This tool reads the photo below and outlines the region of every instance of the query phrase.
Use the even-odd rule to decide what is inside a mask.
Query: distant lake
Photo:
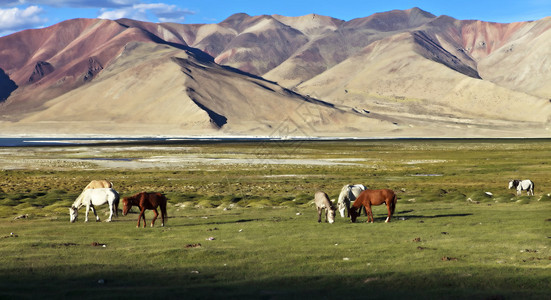
[[[0,138],[0,147],[17,147],[62,146],[91,145],[151,145],[157,144],[159,145],[205,143],[228,142],[262,142],[275,141],[286,142],[309,141],[401,141],[453,141],[470,142],[487,142],[491,143],[498,142],[515,142],[521,140],[533,140],[550,141],[546,138],[525,139],[519,138],[356,138],[350,137],[346,138],[330,137],[240,137],[145,137],[141,138],[115,137],[73,138],[34,138]]]
[[[215,142],[236,142],[259,141],[286,140],[286,138],[256,137],[184,137],[180,138],[168,137],[164,138],[158,137],[132,138],[105,137],[107,138],[0,138],[0,147],[51,146],[64,146],[87,145],[109,145],[132,144],[185,144],[192,143]]]

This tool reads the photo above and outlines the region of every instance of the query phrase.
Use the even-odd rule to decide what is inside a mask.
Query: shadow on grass
[[[335,298],[340,299],[438,299],[543,299],[548,293],[544,270],[531,269],[519,273],[514,267],[494,268],[482,268],[479,276],[467,267],[456,267],[447,271],[438,268],[419,274],[391,272],[372,273],[368,271],[349,274],[337,274],[269,277],[245,274],[238,268],[212,268],[208,270],[174,269],[139,272],[121,264],[108,266],[94,265],[89,267],[97,270],[82,276],[74,271],[64,276],[52,275],[51,270],[35,268],[31,270],[4,270],[0,276],[0,298],[6,299],[137,299],[321,299]],[[526,272],[532,272],[531,276],[532,280],[525,279]],[[534,274],[538,274],[539,280],[534,280]]]
[[[470,213],[462,213],[448,214],[426,215],[412,215],[408,214],[415,211],[413,210],[405,210],[407,211],[402,211],[398,212],[393,215],[392,220],[398,220],[421,219],[432,219],[439,218],[460,217],[464,217],[471,216],[474,214]],[[386,213],[384,217],[375,217],[374,215],[374,221],[382,221],[386,220]]]

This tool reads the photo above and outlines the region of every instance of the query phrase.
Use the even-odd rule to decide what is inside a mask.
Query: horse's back
[[[114,202],[118,201],[119,197],[119,194],[114,189],[110,188],[96,188],[92,189],[88,189],[84,191],[94,205],[100,205],[107,202]]]
[[[159,206],[164,207],[166,207],[167,201],[167,199],[165,195],[161,193],[157,192],[142,192],[127,198],[132,198],[137,199],[137,203],[136,204],[147,209],[153,209]]]
[[[315,192],[314,201],[317,207],[331,206],[330,205],[331,203],[328,196],[325,192],[319,191]]]
[[[112,188],[113,186],[113,185],[110,181],[106,180],[92,180],[85,188],[85,189],[89,189],[106,188]]]
[[[363,203],[369,202],[371,204],[381,204],[386,201],[395,199],[397,197],[396,196],[393,190],[387,189],[377,189],[375,190],[367,189],[360,193],[356,200],[357,202],[358,200]]]

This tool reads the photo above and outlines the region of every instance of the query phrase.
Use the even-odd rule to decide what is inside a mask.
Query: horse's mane
[[[83,206],[83,201],[84,197],[88,190],[85,190],[81,192],[81,193],[74,202],[72,206],[72,207],[76,207],[74,208],[78,209]]]
[[[122,198],[125,199],[131,203],[131,204],[136,205],[137,205],[140,199],[144,197],[145,197],[146,192],[141,192],[137,194],[130,196]]]

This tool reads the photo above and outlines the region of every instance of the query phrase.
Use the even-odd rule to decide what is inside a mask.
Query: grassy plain
[[[342,297],[350,298],[525,299],[548,299],[551,288],[551,178],[551,140],[390,140],[382,141],[215,143],[196,143],[165,145],[134,145],[3,148],[0,170],[0,298],[263,298],[270,299]],[[168,227],[136,228],[137,213],[118,217],[113,223],[68,223],[68,208],[90,179],[108,178],[123,197],[143,190],[164,192],[170,198]],[[392,188],[398,193],[397,211],[392,223],[384,224],[386,207],[375,207],[376,224],[365,224],[366,216],[355,224],[339,217],[334,224],[318,224],[311,201],[316,190],[323,190],[336,199],[341,187],[346,183],[362,183],[370,188]],[[518,196],[506,186],[511,178],[530,178],[537,184],[535,197]],[[99,215],[105,220],[107,210],[103,206]]]

